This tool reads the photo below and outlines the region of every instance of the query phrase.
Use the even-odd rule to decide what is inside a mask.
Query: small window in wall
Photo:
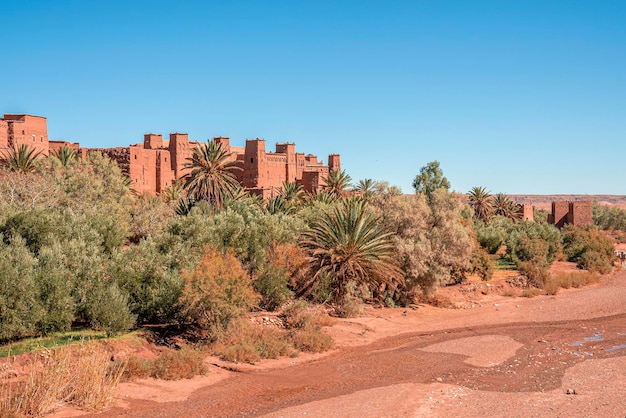
[[[40,138],[41,143],[42,142],[44,141],[44,137],[42,135]]]
[[[36,135],[32,135],[33,142],[36,142]]]
[[[165,157],[165,162],[167,162],[167,157]]]
[[[136,156],[135,154],[134,159],[137,159],[137,155]]]
[[[250,163],[254,163],[254,158],[251,158],[250,161]]]
[[[25,135],[25,130],[22,130],[22,135]]]

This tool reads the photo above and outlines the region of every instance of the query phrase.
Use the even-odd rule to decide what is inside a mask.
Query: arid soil
[[[338,348],[330,353],[262,362],[256,365],[241,365],[206,359],[212,366],[208,376],[177,382],[142,381],[120,385],[115,405],[98,417],[213,417],[242,416],[291,417],[306,415],[342,417],[453,416],[476,417],[481,416],[626,417],[626,270],[602,279],[600,284],[581,289],[562,290],[558,295],[530,298],[506,297],[493,293],[473,292],[457,310],[422,306],[415,309],[369,309],[366,316],[339,321],[328,330],[336,339]],[[83,415],[77,411],[63,409],[56,416]]]

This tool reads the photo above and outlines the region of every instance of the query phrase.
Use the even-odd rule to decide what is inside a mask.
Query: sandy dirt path
[[[557,296],[542,296],[530,299],[496,297],[473,309],[451,310],[423,307],[416,310],[388,309],[369,311],[369,316],[341,321],[329,330],[338,342],[338,349],[326,355],[267,361],[254,366],[238,366],[238,373],[214,367],[208,377],[181,382],[144,381],[120,386],[117,401],[109,411],[95,415],[101,417],[204,417],[249,416],[285,417],[308,416],[380,417],[415,416],[509,416],[513,417],[544,416],[557,417],[626,416],[626,271],[604,278],[598,286],[560,292]],[[72,412],[66,409],[56,416],[69,416]]]

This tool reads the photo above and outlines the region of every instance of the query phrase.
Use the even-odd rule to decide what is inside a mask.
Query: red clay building
[[[591,201],[576,201],[572,202],[568,201],[556,201],[552,203],[552,213],[548,215],[548,223],[553,224],[559,228],[561,228],[567,224],[579,226],[589,225],[593,223],[592,214]]]
[[[0,118],[0,150],[4,150],[22,145],[27,145],[47,156],[49,152],[49,148],[46,117],[21,114],[5,114],[3,118]]]
[[[184,166],[200,142],[189,140],[188,135],[184,133],[171,133],[168,140],[164,140],[161,134],[145,134],[143,143],[123,147],[107,148],[80,148],[80,144],[63,141],[48,141],[46,119],[38,116],[24,115],[6,115],[0,121],[0,149],[7,149],[16,145],[27,144],[36,148],[46,155],[63,147],[73,148],[83,157],[92,152],[101,152],[117,162],[121,169],[132,181],[132,188],[139,193],[160,193],[186,174]],[[307,192],[318,190],[323,184],[322,179],[327,176],[330,169],[340,170],[340,156],[336,154],[329,155],[328,165],[324,165],[316,156],[296,152],[294,143],[276,143],[275,152],[266,152],[265,139],[246,140],[245,147],[231,145],[228,137],[217,137],[213,140],[221,144],[226,151],[232,154],[232,160],[239,161],[243,170],[234,172],[240,183],[251,193],[267,197],[271,196],[278,192],[285,181],[300,183]]]

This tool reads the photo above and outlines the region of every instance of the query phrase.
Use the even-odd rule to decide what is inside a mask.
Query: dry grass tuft
[[[318,307],[309,307],[305,301],[299,300],[283,309],[282,318],[286,328],[291,329],[297,329],[306,327],[310,325],[323,327],[324,326],[331,326],[336,323],[336,319],[331,317],[325,312]]]
[[[100,345],[84,344],[77,348],[71,347],[42,351],[34,358],[30,373],[24,382],[12,382],[4,380],[0,383],[0,416],[15,417],[39,417],[50,413],[62,405],[68,403],[86,411],[98,411],[107,407],[111,401],[124,369],[124,363],[112,362],[108,353]]]
[[[124,381],[131,381],[140,378],[153,378],[167,380],[189,379],[195,376],[207,374],[208,370],[201,353],[189,347],[184,347],[179,350],[167,349],[163,350],[154,360],[144,359],[134,356],[130,356],[126,362],[126,366],[123,377]]]
[[[520,295],[521,297],[532,298],[541,294],[543,292],[539,289],[535,288],[531,287],[532,288],[525,289],[522,291]]]
[[[167,350],[161,353],[153,362],[151,375],[155,378],[167,380],[190,379],[197,375],[202,375],[206,374],[208,370],[203,360],[202,355],[197,351],[186,347],[179,350]]]
[[[309,352],[318,353],[326,351],[334,348],[334,341],[331,336],[322,332],[321,327],[317,326],[309,325],[292,333],[291,337],[294,345],[299,350]]]
[[[269,358],[273,359],[283,356],[296,356],[297,352],[289,342],[288,332],[284,330],[271,327],[257,326],[243,320],[234,322],[230,325],[225,337],[220,341],[213,345],[213,352],[225,361],[254,363],[264,358]]]
[[[598,283],[600,278],[600,275],[586,271],[579,272],[561,273],[552,276],[547,280],[543,287],[546,292],[551,295],[557,294],[560,288],[568,289],[571,288],[577,288],[588,285]]]

